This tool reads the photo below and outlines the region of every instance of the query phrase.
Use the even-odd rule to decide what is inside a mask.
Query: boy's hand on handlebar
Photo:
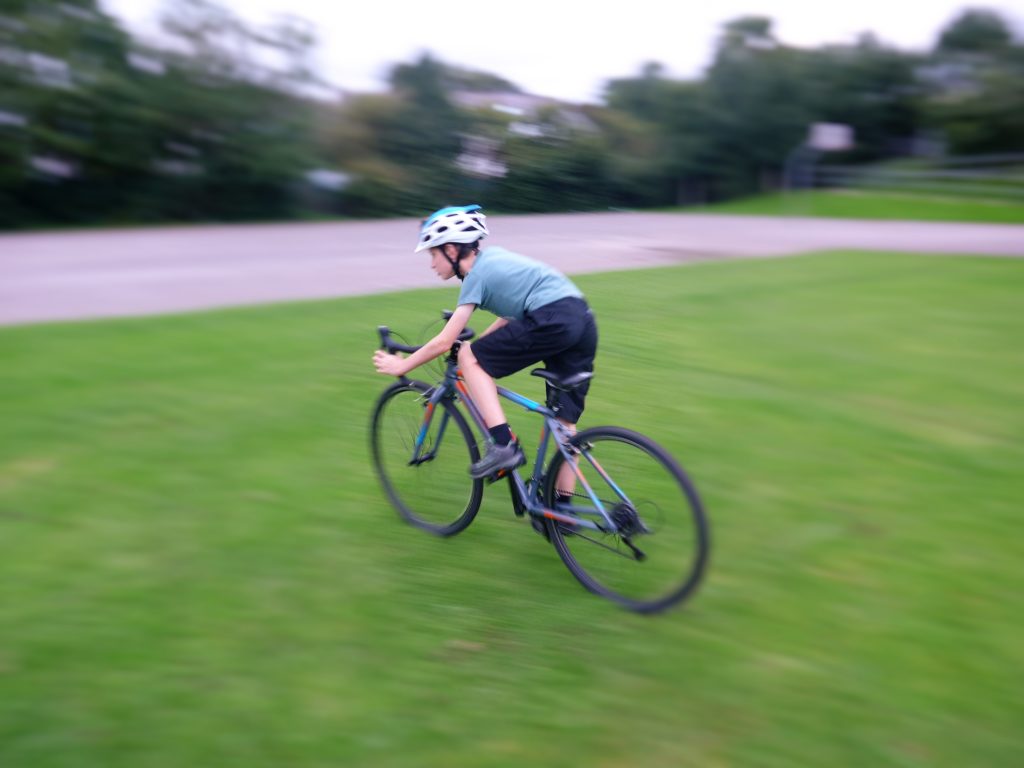
[[[391,376],[400,376],[406,373],[404,359],[397,355],[387,353],[381,350],[376,350],[373,356],[373,363],[378,373]]]

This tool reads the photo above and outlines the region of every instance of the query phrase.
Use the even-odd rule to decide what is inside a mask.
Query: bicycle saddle
[[[564,391],[569,391],[574,390],[593,377],[593,372],[582,372],[570,375],[564,378],[546,369],[540,368],[531,371],[531,375],[539,377],[543,379],[555,388]]]

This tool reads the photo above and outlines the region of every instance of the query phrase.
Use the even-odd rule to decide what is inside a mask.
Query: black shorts
[[[522,319],[512,320],[505,326],[471,343],[472,352],[484,371],[494,378],[502,378],[541,362],[549,370],[562,377],[581,372],[592,372],[596,353],[598,333],[594,317],[583,298],[567,297],[527,312]],[[559,417],[571,423],[577,423],[584,409],[584,403],[590,381],[571,392],[562,392],[547,386],[549,401],[553,398]]]

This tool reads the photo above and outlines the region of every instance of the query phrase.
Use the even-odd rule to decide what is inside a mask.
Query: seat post
[[[556,401],[558,390],[554,387],[547,383],[545,383],[546,395],[546,407],[553,411],[557,415],[559,407]]]

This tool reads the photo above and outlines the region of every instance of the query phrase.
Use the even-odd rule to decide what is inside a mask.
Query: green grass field
[[[586,423],[615,422],[647,432],[674,451],[699,484],[712,519],[714,551],[707,583],[684,608],[655,618],[631,615],[583,591],[527,522],[512,517],[504,486],[491,487],[476,523],[461,536],[441,541],[402,524],[383,499],[368,464],[367,424],[375,396],[388,383],[369,364],[378,323],[416,334],[438,310],[454,302],[453,288],[171,317],[0,329],[0,763],[4,768],[210,766],[1018,766],[1024,763],[1024,552],[1019,531],[1024,490],[1024,261],[987,258],[836,253],[580,277],[600,320],[602,345]],[[532,417],[516,411],[511,420],[531,446]],[[511,385],[537,395],[539,381],[522,376]]]
[[[842,190],[829,191],[819,190],[771,194],[706,206],[675,208],[670,210],[691,213],[711,213],[778,216],[799,216],[892,220],[950,221],[1019,224],[1024,223],[1024,201],[1015,202],[1004,199],[987,199],[907,193]]]

